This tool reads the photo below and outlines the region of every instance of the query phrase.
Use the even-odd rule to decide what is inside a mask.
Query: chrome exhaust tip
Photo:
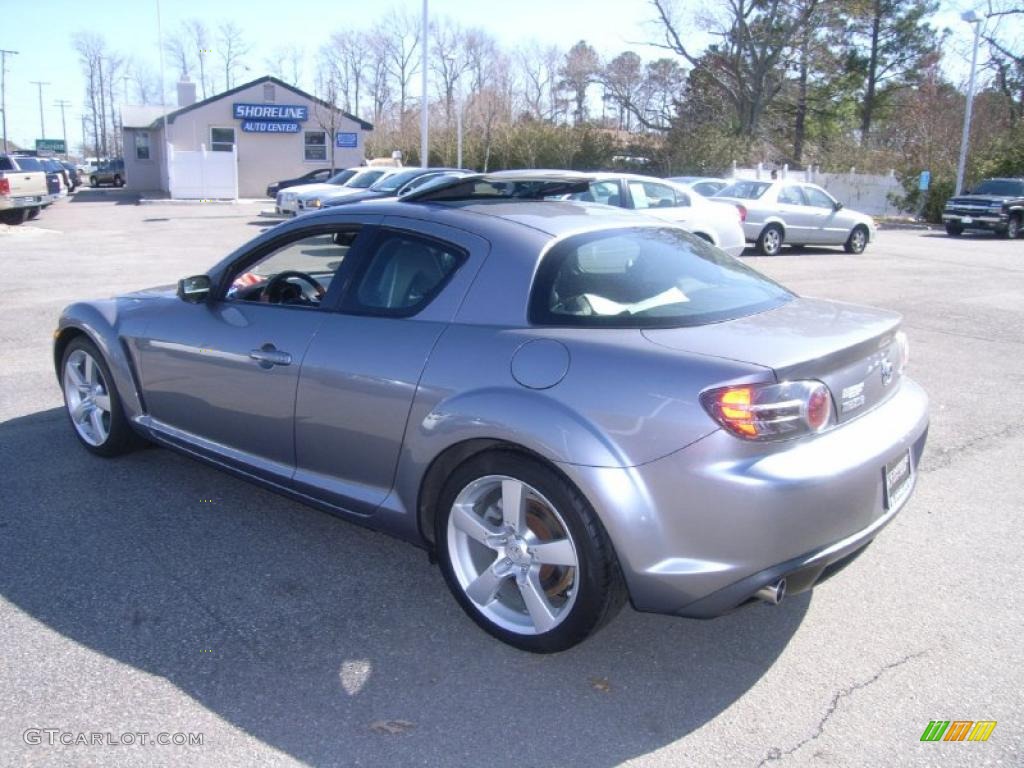
[[[754,593],[754,597],[760,600],[773,605],[777,605],[781,603],[786,593],[786,579],[784,578],[775,583],[767,585],[758,590]]]

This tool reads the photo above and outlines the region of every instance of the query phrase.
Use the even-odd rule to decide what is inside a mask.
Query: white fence
[[[221,151],[208,151],[203,144],[200,150],[177,151],[168,143],[169,192],[172,199],[238,199],[238,174],[236,149],[233,147],[231,152]]]
[[[777,178],[813,183],[825,188],[831,195],[848,207],[873,216],[897,216],[902,212],[890,202],[890,195],[901,195],[905,192],[892,170],[886,174],[860,174],[853,169],[846,173],[823,173],[814,167],[803,170],[790,170],[786,165],[776,170]],[[747,179],[771,179],[771,171],[759,164],[754,168],[733,168],[733,177]]]

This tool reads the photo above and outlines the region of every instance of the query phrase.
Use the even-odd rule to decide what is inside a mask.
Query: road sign
[[[52,139],[35,139],[35,148],[37,152],[42,151],[47,151],[59,154],[64,154],[66,149],[64,140]]]
[[[928,191],[930,184],[930,171],[925,170],[921,172],[919,179],[919,191]]]

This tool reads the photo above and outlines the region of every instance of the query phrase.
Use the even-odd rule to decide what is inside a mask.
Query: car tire
[[[25,222],[28,217],[28,208],[18,208],[0,212],[0,221],[8,225],[16,226]]]
[[[1020,213],[1014,213],[1009,218],[1006,229],[1004,233],[1008,239],[1020,239],[1024,233],[1022,230],[1022,219]]]
[[[77,440],[91,453],[104,457],[113,457],[141,448],[147,443],[131,426],[123,410],[122,403],[107,363],[94,343],[85,337],[79,336],[69,342],[63,353],[61,361],[61,384],[65,402],[65,410]]]
[[[844,245],[844,249],[847,253],[854,254],[862,254],[868,244],[869,234],[868,229],[863,225],[858,225],[853,228]]]
[[[770,224],[763,229],[756,242],[756,248],[762,255],[769,256],[775,256],[780,252],[784,239],[784,233],[782,227],[777,224]]]
[[[945,230],[948,236],[959,237],[963,232],[963,228],[958,225],[947,223],[945,226]]]
[[[626,587],[611,543],[591,505],[567,479],[545,464],[513,452],[497,451],[477,455],[454,470],[442,490],[434,522],[440,570],[459,605],[480,627],[498,639],[521,650],[537,653],[564,651],[587,638],[616,615],[626,600]],[[511,498],[521,514],[505,516],[504,508]]]
[[[119,175],[115,175],[113,181],[114,186],[119,187],[123,187],[125,182]]]
[[[91,176],[89,182],[90,180],[90,187],[95,188],[98,186],[98,180],[96,176]]]
[[[27,218],[29,220],[33,220],[39,217],[41,209],[38,207],[35,207],[28,209]]]

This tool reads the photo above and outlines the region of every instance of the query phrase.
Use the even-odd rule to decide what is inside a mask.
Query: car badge
[[[894,373],[894,365],[887,359],[883,359],[880,364],[881,377],[883,386],[888,386],[892,381]]]

